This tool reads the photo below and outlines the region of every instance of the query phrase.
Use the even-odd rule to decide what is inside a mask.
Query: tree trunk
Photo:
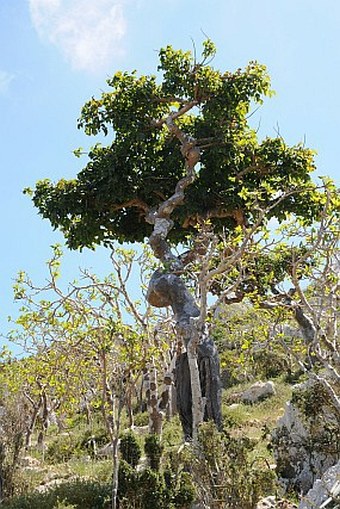
[[[32,437],[36,424],[38,416],[41,407],[40,405],[41,401],[39,404],[34,406],[33,408],[33,412],[31,417],[30,422],[25,435],[25,449],[28,450],[31,446]]]
[[[157,371],[154,362],[149,368],[148,372],[145,376],[146,390],[147,404],[149,416],[149,433],[161,435],[162,431],[163,419],[163,415],[159,407],[158,394]]]
[[[206,340],[203,330],[204,312],[201,313],[193,298],[179,275],[183,272],[185,263],[181,258],[174,255],[168,242],[167,237],[174,224],[171,218],[171,213],[185,202],[185,189],[194,182],[196,177],[195,168],[201,157],[200,150],[195,139],[183,131],[175,122],[179,117],[197,105],[196,100],[185,105],[177,112],[173,112],[160,122],[162,126],[164,122],[171,135],[178,139],[186,170],[185,176],[177,182],[173,195],[163,201],[156,210],[150,210],[144,219],[153,225],[153,231],[149,239],[149,243],[156,257],[162,262],[164,269],[156,271],[151,278],[147,295],[147,299],[150,304],[159,307],[171,306],[176,320],[176,330],[187,351],[187,363],[190,376],[191,400],[191,416],[187,414],[190,424],[182,428],[186,435],[186,429],[191,428],[190,436],[195,437],[199,423],[203,421],[205,413],[205,401],[203,397],[198,365],[198,346]],[[220,394],[219,374],[217,370],[209,382],[211,385],[217,384],[213,391],[208,391],[208,397],[210,392]],[[219,409],[214,421],[219,425],[221,418],[221,410]],[[218,369],[218,364],[211,359],[210,365]],[[189,400],[190,393],[189,388],[183,396]],[[219,395],[215,404],[220,405]],[[177,380],[181,379],[181,374],[177,375]],[[180,405],[184,406],[184,401],[180,401]],[[210,401],[209,405],[214,406]]]
[[[219,360],[217,350],[211,338],[205,338],[204,342],[198,345],[198,366],[202,398],[204,398],[204,412],[203,421],[213,420],[220,430],[222,426],[221,399],[221,389]],[[192,402],[191,379],[187,353],[185,352],[179,356],[176,366],[175,377],[175,382],[177,394],[177,406],[185,438],[190,439],[193,435],[193,427]]]
[[[117,509],[118,505],[118,494],[119,460],[119,438],[121,422],[121,416],[124,405],[125,396],[124,391],[124,384],[120,380],[118,394],[112,394],[112,414],[113,418],[111,431],[112,455],[113,464],[112,481],[112,488],[111,492],[112,496],[111,505],[111,509]],[[116,408],[117,401],[118,399],[118,408]]]
[[[185,438],[195,438],[198,426],[204,420],[213,420],[220,429],[222,421],[221,412],[221,389],[218,354],[212,339],[198,330],[195,320],[199,315],[199,310],[193,298],[180,278],[174,274],[166,274],[158,270],[153,275],[150,281],[147,298],[150,303],[159,307],[170,305],[174,312],[176,320],[176,328],[186,347],[186,353],[179,356],[176,368],[175,382],[177,393],[177,405]]]
[[[118,486],[119,464],[119,439],[118,435],[116,435],[112,443],[113,449],[113,464],[112,487],[112,503],[111,505],[112,509],[117,509],[117,504]]]
[[[191,421],[192,432],[191,434],[194,441],[198,440],[197,439],[198,427],[200,423],[202,423],[204,419],[205,405],[205,399],[202,392],[198,363],[197,342],[198,338],[193,337],[189,342],[187,346],[187,359],[190,376],[190,384],[192,404]]]

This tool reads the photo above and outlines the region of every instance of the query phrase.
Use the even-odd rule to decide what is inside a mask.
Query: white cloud
[[[9,89],[10,84],[14,78],[14,75],[2,70],[0,70],[0,94],[2,95],[6,94]]]
[[[29,0],[31,17],[34,26],[41,38],[53,44],[61,50],[63,54],[75,69],[84,70],[94,72],[98,70],[106,70],[114,56],[122,53],[122,40],[126,31],[126,24],[123,11],[123,0]]]

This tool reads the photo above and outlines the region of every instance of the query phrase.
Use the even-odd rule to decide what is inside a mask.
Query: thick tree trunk
[[[204,412],[203,421],[214,420],[219,430],[222,425],[221,402],[221,390],[219,360],[217,351],[213,341],[209,338],[205,338],[204,342],[198,345],[198,366],[201,389],[204,400]],[[192,397],[190,372],[187,353],[186,352],[179,356],[176,367],[176,372],[175,381],[177,393],[177,406],[185,438],[190,439],[193,435],[193,429],[195,425],[192,413]]]
[[[218,354],[213,340],[198,330],[195,320],[199,315],[199,310],[193,298],[185,286],[180,277],[174,274],[166,274],[159,270],[153,274],[150,282],[147,297],[149,303],[158,307],[171,306],[175,316],[177,330],[186,348],[186,353],[180,355],[176,367],[175,383],[177,394],[177,405],[185,437],[190,438],[195,436],[199,423],[205,420],[213,420],[220,429],[222,421],[221,412],[221,389]]]

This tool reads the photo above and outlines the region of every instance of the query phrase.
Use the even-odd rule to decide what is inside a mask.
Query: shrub
[[[198,444],[194,446],[190,446],[182,451],[182,460],[191,474],[197,491],[199,500],[204,503],[212,509],[253,509],[261,496],[273,492],[275,476],[266,464],[251,461],[249,455],[256,444],[247,437],[233,437],[224,432],[218,432],[214,424],[209,422],[200,425]]]
[[[101,428],[93,430],[86,430],[83,434],[79,439],[79,448],[85,452],[91,455],[94,453],[94,443],[96,448],[101,448],[111,440],[106,430]]]
[[[119,469],[118,490],[118,499],[121,507],[125,509],[184,509],[189,508],[195,497],[195,493],[190,474],[181,470],[176,464],[169,461],[166,470],[163,472],[160,468],[160,462],[163,449],[157,436],[151,434],[146,441],[146,449],[148,449],[152,464],[154,468],[147,468],[139,472],[124,460],[120,461]]]
[[[287,355],[278,348],[270,350],[267,348],[261,348],[254,352],[253,356],[254,372],[255,377],[260,376],[261,378],[268,379],[275,378],[283,374],[290,372],[290,367],[289,363],[287,359]]]
[[[145,412],[140,412],[135,415],[134,418],[134,422],[135,426],[144,426],[148,425],[149,421],[149,412],[147,411],[143,411]]]
[[[2,504],[2,509],[72,509],[104,509],[111,493],[111,485],[100,483],[93,481],[88,481],[76,480],[78,481],[67,482],[55,487],[43,493],[34,492],[25,496],[15,497],[7,501]]]
[[[166,448],[174,446],[180,446],[183,440],[183,432],[180,420],[178,414],[174,416],[169,421],[165,421],[163,428],[162,438],[162,442],[166,447]]]
[[[120,450],[122,457],[127,463],[133,467],[136,467],[138,463],[141,456],[141,447],[135,435],[131,430],[122,436],[120,442]]]
[[[164,472],[164,478],[166,489],[166,498],[169,507],[182,508],[190,507],[196,496],[196,491],[193,484],[191,475],[187,472],[183,471],[180,465],[169,463],[168,468]]]
[[[165,509],[169,507],[166,498],[166,492],[165,488],[164,477],[160,473],[155,471],[150,468],[147,468],[139,473],[137,477],[138,486],[141,499],[141,509]]]
[[[45,457],[46,461],[51,464],[60,463],[68,461],[71,457],[75,455],[79,455],[80,451],[80,445],[77,439],[72,435],[59,435],[49,444],[46,452]]]
[[[156,435],[148,435],[145,440],[144,449],[150,465],[151,469],[157,471],[160,467],[160,463],[163,450],[163,447],[160,441],[160,438]]]
[[[77,509],[75,505],[66,503],[64,501],[60,501],[58,500],[56,505],[55,505],[53,509]]]

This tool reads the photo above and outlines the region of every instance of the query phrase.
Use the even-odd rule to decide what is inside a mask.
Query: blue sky
[[[33,186],[38,179],[72,177],[85,165],[85,160],[75,158],[72,151],[79,146],[87,147],[94,143],[75,127],[82,104],[93,95],[99,95],[106,86],[105,80],[117,70],[137,70],[141,73],[154,73],[157,65],[157,49],[170,43],[177,48],[192,49],[192,39],[198,49],[206,33],[216,44],[219,51],[213,65],[223,70],[233,70],[255,59],[268,66],[276,96],[266,101],[252,120],[260,124],[260,136],[275,135],[276,128],[292,144],[305,140],[307,145],[317,150],[318,175],[330,175],[339,183],[340,88],[340,2],[336,0],[171,0],[1,0],[0,5],[0,131],[2,196],[0,202],[1,265],[0,278],[0,332],[7,334],[7,315],[15,316],[18,305],[13,304],[12,283],[18,270],[26,270],[35,282],[43,282],[46,275],[46,261],[51,254],[50,245],[64,240],[59,232],[52,231],[48,222],[41,219],[27,196],[22,195],[23,188]],[[80,266],[90,268],[102,275],[110,271],[109,254],[103,248],[95,251],[65,252],[63,271],[65,282],[76,277]]]

